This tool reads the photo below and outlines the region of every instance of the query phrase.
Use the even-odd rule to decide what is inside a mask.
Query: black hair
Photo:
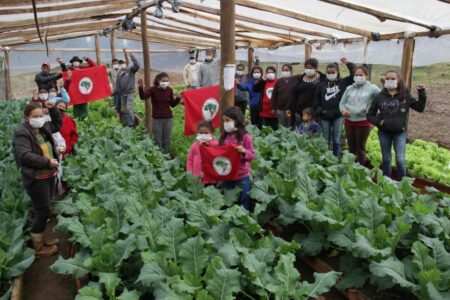
[[[357,67],[356,67],[354,71],[355,74],[357,70],[362,70],[364,74],[365,74],[367,78],[369,77],[369,73],[370,73],[368,68],[366,66],[362,65],[361,65]]]
[[[212,133],[214,133],[215,130],[211,122],[209,121],[204,120],[200,122],[199,123],[197,126],[197,131],[201,130],[199,129],[202,128],[206,128]]]
[[[285,66],[286,67],[290,70],[291,73],[293,70],[292,65],[287,63],[288,64],[283,64],[282,66],[282,70]]]
[[[123,60],[118,60],[118,63],[121,64],[125,63],[125,61]]]
[[[31,112],[35,110],[36,109],[43,109],[43,107],[41,103],[39,102],[31,102],[25,106],[24,113],[25,116],[28,117],[30,116]]]
[[[245,128],[244,117],[242,112],[239,108],[235,107],[230,107],[223,112],[223,116],[226,116],[231,119],[234,120],[236,129],[238,143],[242,142],[244,134],[248,133],[247,132]],[[228,133],[227,132],[223,132],[219,140],[220,145],[223,145],[226,137]]]
[[[313,67],[314,69],[318,69],[319,62],[318,61],[316,58],[310,58],[306,60],[304,64],[305,68],[306,68],[307,65],[309,65]]]
[[[266,74],[268,70],[271,70],[275,73],[277,73],[276,68],[273,66],[268,66],[266,69]]]
[[[388,73],[392,73],[396,74],[397,78],[397,87],[398,97],[400,101],[402,101],[406,98],[405,97],[409,92],[408,88],[406,87],[403,79],[398,71],[392,70],[390,70],[385,73],[385,77]]]
[[[239,67],[243,67],[245,70],[245,65],[241,63],[239,63],[238,65],[237,63],[236,69]]]
[[[160,80],[164,77],[168,77],[170,76],[166,73],[164,72],[160,72],[162,73],[157,74],[155,78],[153,83],[155,87],[156,86],[159,86]]]
[[[333,68],[337,70],[337,79],[340,79],[340,71],[339,64],[335,62],[333,63],[331,63],[327,64],[326,69],[326,70],[330,68]]]
[[[117,62],[119,62],[119,60],[115,58],[113,60],[112,58],[112,63]]]
[[[262,67],[258,66],[254,66],[251,70],[251,74],[253,74],[255,70],[259,70],[261,74],[263,74],[263,70]]]
[[[305,108],[302,112],[302,114],[308,115],[312,117],[313,119],[315,116],[315,114],[313,108],[309,107],[307,108]]]

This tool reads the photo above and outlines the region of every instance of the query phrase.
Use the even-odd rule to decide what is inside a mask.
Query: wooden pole
[[[147,89],[151,87],[151,69],[150,64],[149,47],[147,31],[147,19],[146,8],[141,13],[141,25],[142,47],[143,51],[144,69],[144,88]],[[152,122],[151,118],[152,114],[152,105],[150,99],[145,99],[145,124],[148,134],[150,135],[152,131]]]
[[[310,58],[311,58],[312,54],[312,45],[309,43],[305,43],[305,61]]]
[[[409,88],[411,87],[412,75],[413,56],[414,52],[415,41],[414,37],[409,37],[404,39],[403,52],[401,68],[401,75],[404,81],[405,85]]]
[[[96,63],[98,66],[102,64],[101,57],[100,46],[99,35],[95,35],[95,45],[96,59]]]
[[[249,47],[248,50],[248,73],[250,73],[253,67],[253,61],[254,49],[251,47]]]
[[[113,29],[110,34],[110,43],[111,53],[111,57],[112,59],[116,59],[116,55],[115,42],[115,30]]]
[[[234,106],[234,90],[225,91],[224,86],[224,69],[226,65],[231,64],[235,64],[235,0],[220,0],[220,26],[221,52],[220,85],[220,102],[221,116],[227,108]]]
[[[11,100],[12,98],[12,89],[10,71],[10,66],[9,53],[9,49],[5,50],[4,51],[4,66],[5,86],[5,99],[7,100]]]

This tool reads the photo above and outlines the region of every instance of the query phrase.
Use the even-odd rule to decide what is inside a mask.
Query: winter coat
[[[294,77],[299,79],[297,79],[297,83],[293,90],[292,94],[288,101],[287,108],[294,113],[301,115],[305,108],[313,107],[315,98],[316,90],[320,83],[326,81],[326,75],[317,71],[319,75],[317,79],[313,82],[309,82],[305,81],[306,74],[299,75]]]
[[[220,70],[221,60],[218,58],[214,58],[212,61],[208,62],[206,61],[201,64],[199,68],[198,77],[198,83],[199,87],[206,87],[218,85],[220,81]]]
[[[63,77],[61,76],[64,76],[60,73],[51,73],[42,71],[35,76],[35,81],[37,85],[39,90],[44,89],[49,90],[52,88],[57,88],[57,80]]]
[[[64,155],[72,153],[75,144],[77,143],[78,139],[77,126],[75,121],[69,116],[65,113],[64,112],[63,117],[62,125],[60,131],[60,132],[66,142],[66,150],[64,154]]]
[[[124,69],[119,71],[117,77],[116,90],[116,94],[121,95],[133,94],[135,91],[135,73],[139,70],[140,66],[137,60],[133,54],[130,54],[130,57],[133,63],[133,64],[128,66]]]
[[[373,84],[367,81],[362,85],[358,85],[355,83],[349,86],[344,93],[340,102],[339,107],[341,113],[347,108],[350,112],[350,116],[345,118],[352,122],[366,121],[366,116],[367,112],[373,101],[376,95],[380,92],[380,88]]]
[[[199,69],[201,65],[200,61],[195,63],[196,64],[190,64],[190,63],[185,66],[183,72],[183,76],[184,82],[186,86],[193,86],[197,87],[199,83],[198,77]]]

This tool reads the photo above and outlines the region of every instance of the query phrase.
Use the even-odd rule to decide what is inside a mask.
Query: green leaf
[[[160,282],[166,279],[167,277],[163,270],[160,267],[157,263],[146,263],[142,268],[140,272],[140,274],[137,280],[137,281],[142,283],[144,286],[151,287],[156,283]]]
[[[411,247],[411,251],[414,255],[412,261],[414,264],[420,271],[432,269],[432,268],[436,267],[436,262],[433,258],[428,255],[429,251],[429,250],[424,244],[419,241],[415,241]]]
[[[23,252],[18,254],[19,255],[14,255],[14,256],[8,253],[6,254],[9,258],[13,258],[12,263],[14,263],[14,265],[8,267],[7,273],[7,277],[10,278],[16,277],[24,273],[33,263],[35,259],[34,252],[34,251],[28,248],[26,248]],[[23,242],[19,244],[23,245]]]
[[[305,255],[310,256],[315,256],[319,254],[328,244],[327,240],[323,232],[317,231],[311,231],[306,235],[302,235],[298,234],[294,235],[293,239],[298,242],[301,246],[301,250]]]
[[[290,254],[285,254],[280,256],[277,266],[274,269],[274,276],[282,286],[282,295],[289,295],[292,291],[298,282],[300,278],[300,274],[294,266],[295,258],[294,254],[288,253]]]
[[[115,297],[116,289],[119,285],[121,281],[121,280],[116,273],[99,273],[99,282],[105,285],[106,291],[107,296],[108,296],[112,299],[116,298]]]
[[[443,271],[446,271],[450,269],[450,255],[445,248],[443,241],[442,241],[437,238],[432,238],[419,234],[419,239],[427,246],[432,249],[432,255],[436,262],[438,268]]]
[[[93,287],[87,286],[86,286],[79,290],[75,300],[103,300],[103,296],[101,291],[100,290]]]
[[[310,284],[306,282],[303,282],[303,285],[307,286],[309,289],[307,293],[307,296],[313,298],[325,293],[329,291],[335,284],[341,273],[333,271],[332,272],[322,273],[314,273],[314,276],[315,280],[313,284]]]
[[[259,261],[254,254],[250,253],[245,253],[242,259],[242,264],[247,270],[250,276],[252,283],[257,287],[256,291],[258,295],[266,299],[269,299],[268,293],[264,290],[266,286],[273,281],[273,280],[269,274],[269,270],[264,262]]]
[[[403,287],[412,289],[417,288],[415,284],[407,280],[405,276],[405,268],[403,263],[392,257],[384,260],[379,263],[378,262],[372,261],[369,266],[370,271],[375,275],[382,278],[387,277],[391,278],[393,281]]]
[[[207,281],[206,280],[207,285],[206,289],[212,297],[216,300],[230,300],[235,299],[233,295],[241,290],[240,283],[240,279],[241,275],[239,271],[234,269],[228,269],[224,266],[221,258],[217,256],[212,259],[212,260],[208,268],[206,277]]]
[[[183,241],[186,237],[184,230],[184,224],[182,219],[174,218],[170,221],[166,225],[162,230],[162,231],[157,240],[160,245],[166,246],[168,253],[168,257],[174,259],[175,264],[178,264],[178,257],[179,245],[181,245]]]
[[[62,275],[70,275],[74,277],[74,278],[78,278],[84,276],[92,271],[93,262],[91,256],[85,252],[81,251],[74,256],[74,258],[64,259],[60,256],[51,267],[50,267],[52,271]]]
[[[121,295],[116,298],[119,300],[139,300],[141,296],[141,295],[138,291],[134,290],[129,291],[127,288],[125,288]]]
[[[191,238],[181,245],[179,254],[181,263],[181,267],[184,273],[190,273],[199,278],[202,274],[208,260],[208,255],[205,249],[205,241],[198,235]]]

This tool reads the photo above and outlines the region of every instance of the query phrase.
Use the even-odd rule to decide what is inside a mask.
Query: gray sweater
[[[133,63],[133,65],[129,65],[124,69],[119,71],[117,78],[116,92],[118,95],[122,95],[131,94],[135,92],[135,74],[139,69],[140,67],[138,62],[133,54],[131,54],[130,57]]]
[[[200,66],[198,76],[198,81],[199,87],[207,87],[211,86],[218,85],[220,81],[220,69],[221,61],[219,58],[215,58],[210,62],[203,62]]]

